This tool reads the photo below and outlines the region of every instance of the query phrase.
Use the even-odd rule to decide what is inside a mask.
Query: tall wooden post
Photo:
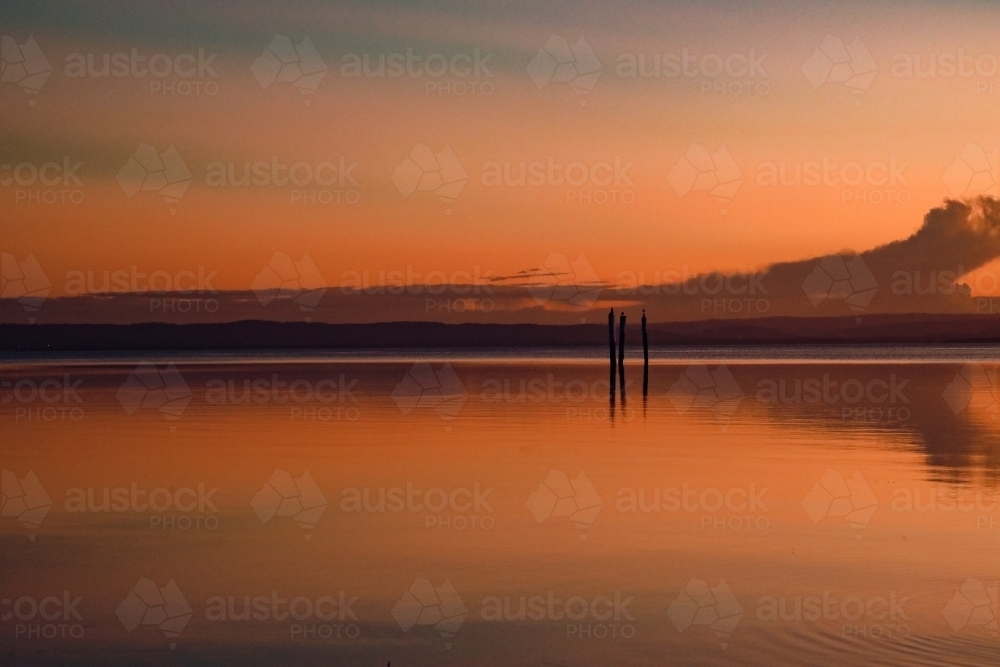
[[[614,319],[614,312],[612,308],[608,317],[609,350],[610,354],[610,391],[612,395],[615,393],[615,342]]]
[[[619,382],[621,389],[622,398],[624,401],[625,395],[625,374],[624,363],[625,341],[626,316],[623,310],[620,316],[619,337],[618,346],[619,344],[618,360]]]
[[[643,386],[643,397],[647,396],[648,392],[649,359],[648,350],[647,321],[644,308],[642,312],[641,325],[642,338],[644,361]]]

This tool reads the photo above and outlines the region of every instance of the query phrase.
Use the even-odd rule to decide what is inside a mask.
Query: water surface
[[[995,352],[988,348],[873,348],[731,350],[654,350],[646,397],[640,359],[628,359],[625,389],[609,393],[605,351],[282,353],[15,357],[0,365],[3,493],[0,635],[9,664],[472,665],[984,665],[998,661],[996,590],[1000,571],[1000,469]]]

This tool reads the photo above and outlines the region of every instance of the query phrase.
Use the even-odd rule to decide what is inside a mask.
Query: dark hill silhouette
[[[407,322],[359,324],[289,323],[254,321],[180,325],[156,323],[124,325],[0,325],[0,351],[222,350],[444,348],[606,347],[607,326],[594,324],[558,325],[518,324],[514,325]],[[717,320],[649,325],[650,345],[713,345],[991,343],[1000,342],[1000,316],[954,315],[876,315],[863,317],[819,318],[766,318],[750,320]],[[639,347],[639,330],[634,324],[628,332],[628,346]]]

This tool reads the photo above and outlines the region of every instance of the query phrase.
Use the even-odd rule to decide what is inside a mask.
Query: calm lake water
[[[0,644],[5,664],[296,665],[984,665],[1000,662],[996,600],[1000,566],[1000,442],[996,350],[967,348],[786,350],[655,350],[645,397],[641,360],[628,359],[625,388],[609,396],[606,351],[352,353],[348,354],[189,355],[14,358],[0,363],[0,452],[4,502],[0,527]]]

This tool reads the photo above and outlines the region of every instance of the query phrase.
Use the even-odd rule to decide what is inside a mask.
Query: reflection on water
[[[626,384],[610,397],[607,352],[588,358],[375,358],[191,359],[13,362],[0,367],[0,458],[3,486],[0,635],[6,664],[144,664],[571,665],[984,665],[997,661],[997,581],[1000,576],[1000,458],[996,367],[985,358],[935,361],[673,360],[654,357],[645,394],[641,364],[626,358]]]

